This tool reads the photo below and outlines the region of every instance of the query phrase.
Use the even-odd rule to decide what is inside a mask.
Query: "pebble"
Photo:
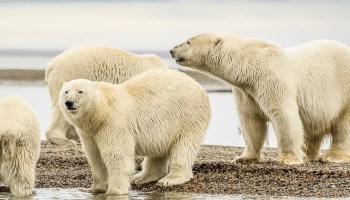
[[[194,174],[194,178],[190,181],[184,184],[170,187],[163,187],[159,186],[155,183],[151,183],[138,186],[132,184],[132,190],[144,192],[185,192],[215,194],[235,194],[281,196],[308,197],[336,198],[343,197],[350,197],[350,164],[310,162],[302,165],[294,166],[287,166],[276,163],[277,155],[277,148],[264,148],[262,152],[263,159],[261,163],[253,164],[237,164],[232,162],[233,158],[243,153],[243,147],[232,147],[208,145],[203,145],[201,151],[193,168]],[[80,146],[64,146],[50,145],[45,140],[42,144],[42,149],[40,158],[37,164],[36,175],[37,179],[36,184],[36,188],[65,188],[90,187],[92,183],[91,172],[89,166]],[[143,159],[139,158],[135,160],[137,164],[136,171],[141,169],[140,163]]]

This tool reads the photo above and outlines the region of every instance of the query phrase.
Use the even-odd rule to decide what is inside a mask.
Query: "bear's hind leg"
[[[319,156],[318,160],[322,162],[332,162],[341,163],[350,162],[350,111],[347,111],[343,116],[335,125],[332,131],[331,135],[332,137],[331,148],[325,152],[325,153]]]
[[[156,181],[166,176],[168,172],[168,158],[166,157],[156,158],[146,157],[143,162],[142,165],[142,171],[134,175],[132,179],[132,183],[134,183],[138,185]]]
[[[66,135],[68,131],[71,131],[70,127],[71,125],[67,122],[57,104],[52,108],[52,119],[50,125],[48,129],[45,133],[47,139],[51,144],[64,145],[76,145],[77,143],[76,141],[72,139],[68,139]]]
[[[35,167],[36,163],[33,159],[34,159],[32,154],[31,156],[29,151],[23,146],[16,149],[16,154],[8,164],[2,169],[7,172],[8,172],[5,183],[6,182],[10,189],[11,194],[17,197],[24,197],[32,194],[33,189],[35,180]]]
[[[187,138],[186,135],[184,138],[180,138],[178,142],[174,144],[170,151],[169,162],[169,173],[163,178],[158,181],[158,185],[167,186],[178,185],[184,183],[188,181],[193,177],[192,168],[193,165],[200,148],[201,140],[202,139],[198,138],[196,143],[195,139],[193,139],[193,135],[198,135],[198,133],[191,133],[192,137]]]
[[[318,156],[319,156],[320,150],[321,145],[324,138],[324,136],[323,134],[317,135],[312,135],[306,134],[305,141],[305,150],[304,150],[307,156],[309,161],[313,161],[317,160]]]

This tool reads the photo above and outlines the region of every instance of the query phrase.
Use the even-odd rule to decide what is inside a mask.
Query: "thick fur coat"
[[[121,84],[117,85],[104,82],[94,82],[83,79],[73,80],[64,84],[59,101],[63,113],[67,120],[75,126],[91,166],[93,177],[93,184],[89,191],[94,192],[107,192],[107,194],[126,194],[130,185],[131,176],[134,172],[134,159],[136,155],[145,157],[142,171],[133,177],[132,181],[137,184],[141,184],[156,181],[160,184],[166,186],[180,184],[189,181],[192,177],[192,166],[202,143],[210,120],[211,114],[208,95],[201,85],[184,73],[166,69],[164,70],[149,70]]]
[[[234,160],[244,162],[254,162],[260,160],[260,152],[267,134],[267,122],[271,122],[277,135],[279,157],[278,161],[285,164],[299,164],[304,162],[305,155],[311,160],[320,160],[326,162],[350,162],[350,48],[336,41],[324,40],[315,41],[291,48],[282,48],[268,41],[252,38],[215,34],[200,34],[171,49],[171,54],[178,64],[203,71],[232,84],[238,109],[241,127],[245,142],[245,150],[243,154]],[[323,140],[327,136],[331,137],[331,148],[320,156],[320,147]]]
[[[0,182],[5,184],[10,188],[10,192],[15,196],[20,197],[31,195],[34,186],[35,178],[35,169],[37,161],[39,157],[40,149],[40,130],[38,121],[31,107],[24,98],[16,96],[10,96],[0,99]]]

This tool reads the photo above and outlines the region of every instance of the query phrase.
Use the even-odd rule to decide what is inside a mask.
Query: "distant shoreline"
[[[29,56],[48,57],[52,57],[56,56],[65,51],[66,50],[60,49],[0,49],[0,56]],[[159,56],[160,57],[165,58],[170,57],[169,51],[161,50],[149,50],[151,51],[143,50],[125,50],[136,54],[155,54]],[[111,46],[109,46],[113,48],[115,47]]]
[[[45,74],[45,70],[29,69],[1,69],[0,72],[0,83],[4,81],[15,81],[13,82],[20,81],[40,81],[44,82]]]
[[[38,83],[41,85],[45,84],[44,80],[45,78],[45,70],[41,69],[0,69],[0,84],[17,83],[29,83],[33,82]],[[196,80],[208,91],[213,91],[217,92],[220,91],[224,92],[227,91],[227,92],[231,91],[231,86],[216,79],[209,77],[209,76],[199,72],[192,70],[179,70],[190,76]]]

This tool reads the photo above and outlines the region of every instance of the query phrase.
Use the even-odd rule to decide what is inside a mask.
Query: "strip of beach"
[[[240,194],[252,196],[271,196],[316,197],[329,198],[350,197],[350,164],[345,164],[310,162],[302,165],[294,166],[289,166],[281,165],[276,162],[277,156],[277,148],[264,148],[262,152],[263,159],[261,163],[255,164],[238,164],[232,162],[233,158],[240,155],[243,151],[244,147],[235,147],[208,145],[203,145],[193,168],[194,174],[194,178],[190,181],[181,185],[169,187],[163,187],[159,186],[155,183],[151,183],[138,186],[132,184],[132,190],[142,192],[173,192],[211,194]],[[40,159],[37,164],[36,178],[36,188],[75,188],[80,187],[87,188],[91,186],[92,182],[91,172],[88,163],[80,145],[76,146],[64,146],[52,145],[43,140]],[[137,171],[142,170],[140,165],[142,158],[136,159],[137,167]]]

